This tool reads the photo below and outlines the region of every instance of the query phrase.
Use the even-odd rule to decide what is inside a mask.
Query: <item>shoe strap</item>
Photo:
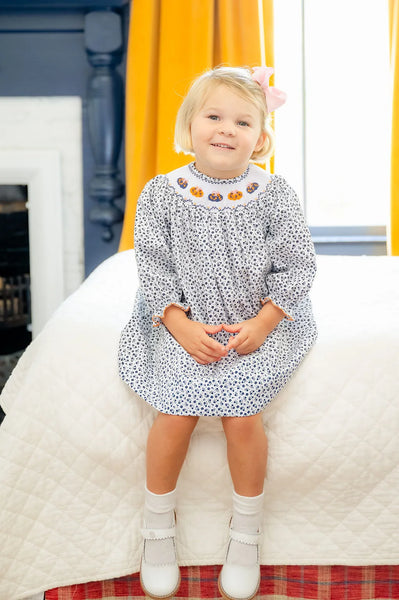
[[[251,534],[247,533],[242,533],[230,528],[230,538],[235,541],[245,544],[249,545],[253,545],[255,546],[259,544],[261,535],[260,533],[255,533]]]
[[[141,531],[143,538],[149,540],[159,540],[171,538],[175,537],[176,533],[175,526],[170,528],[161,529],[153,528],[142,528]]]

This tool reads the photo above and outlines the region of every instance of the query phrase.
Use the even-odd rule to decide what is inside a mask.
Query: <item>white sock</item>
[[[176,504],[176,489],[166,494],[154,494],[145,487],[144,528],[164,529],[174,526],[174,511]],[[169,564],[176,562],[175,544],[172,538],[160,540],[146,540],[145,547],[145,562],[155,565]]]
[[[263,509],[264,493],[253,497],[241,496],[233,490],[233,516],[231,526],[236,532],[252,534],[260,532],[263,513]],[[227,562],[233,564],[237,564],[245,566],[251,566],[257,563],[258,557],[258,550],[256,546],[245,544],[231,539],[228,553]]]

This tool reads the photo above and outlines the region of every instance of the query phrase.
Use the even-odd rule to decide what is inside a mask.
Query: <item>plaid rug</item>
[[[399,566],[371,566],[367,567],[321,566],[261,566],[261,587],[255,600],[399,600]],[[45,600],[140,600],[145,597],[140,586],[138,573],[130,576],[111,580],[75,585],[51,590],[46,593]],[[209,599],[220,599],[217,582],[220,566],[205,566],[203,567],[186,567],[181,569],[182,581],[177,597],[184,600]]]

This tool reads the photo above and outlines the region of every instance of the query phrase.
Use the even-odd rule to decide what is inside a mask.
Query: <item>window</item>
[[[361,231],[367,234],[384,231],[389,216],[391,91],[389,51],[388,0],[275,0],[275,84],[288,93],[288,103],[276,113],[276,147],[275,170],[285,176],[302,197],[308,223],[316,232],[328,231],[332,236],[344,232],[355,237]]]

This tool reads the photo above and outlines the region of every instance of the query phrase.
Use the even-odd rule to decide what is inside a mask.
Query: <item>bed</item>
[[[118,379],[117,349],[120,330],[129,317],[137,283],[133,250],[114,255],[99,266],[73,295],[64,302],[24,353],[2,393],[0,403],[6,415],[0,430],[0,599],[20,600],[49,589],[82,582],[110,579],[135,573],[139,569],[146,437],[156,412]],[[346,257],[318,256],[318,274],[311,294],[319,330],[318,341],[283,391],[263,413],[270,446],[268,473],[265,488],[264,540],[261,559],[265,565],[399,565],[399,258],[390,257]],[[219,419],[202,418],[197,425],[179,483],[178,528],[179,559],[182,566],[222,564],[230,515],[231,484],[225,457],[225,442]]]

